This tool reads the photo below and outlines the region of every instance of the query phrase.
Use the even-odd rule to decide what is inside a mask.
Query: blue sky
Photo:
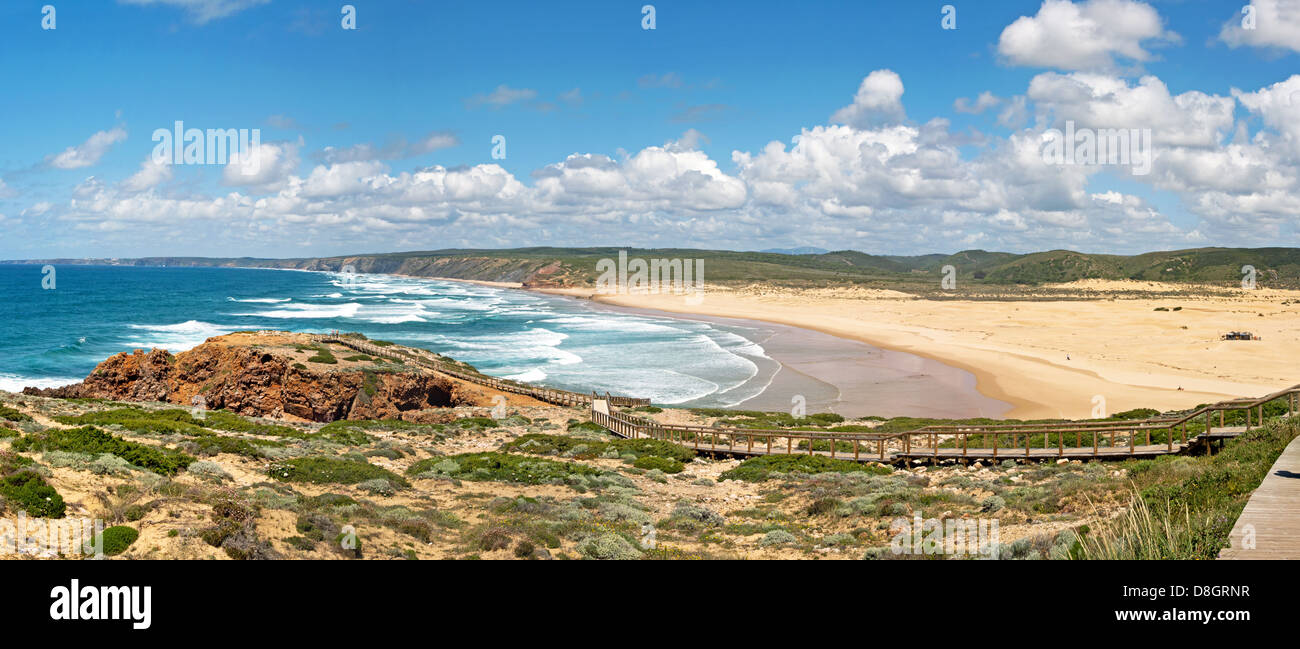
[[[0,151],[0,258],[158,255],[298,256],[448,247],[550,245],[670,245],[748,249],[809,245],[892,254],[950,252],[969,247],[1017,251],[1066,247],[1109,252],[1216,245],[1295,245],[1299,134],[1288,126],[1300,108],[1277,100],[1300,90],[1300,2],[1259,1],[1256,29],[1235,32],[1240,2],[954,2],[957,29],[941,29],[943,2],[654,2],[656,30],[642,30],[642,2],[303,2],[244,0],[54,1],[56,30],[41,29],[43,1],[0,5],[0,60],[6,93],[0,108],[5,145]],[[1030,169],[1012,151],[1067,118],[1100,127],[1151,128],[1157,143],[1153,173],[1139,177],[1122,168]],[[147,170],[155,131],[179,121],[196,128],[259,128],[268,153],[255,183],[210,164]],[[340,6],[355,6],[357,30],[342,30]],[[506,159],[492,158],[493,135],[506,136]],[[858,86],[879,70],[883,96]],[[1203,106],[1204,96],[1229,106],[1227,117]],[[1212,173],[1224,161],[1237,161],[1238,175]],[[774,140],[786,151],[764,155]]]

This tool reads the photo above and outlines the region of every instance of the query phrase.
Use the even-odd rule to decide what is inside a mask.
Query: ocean
[[[60,265],[55,269],[53,289],[44,289],[41,265],[0,265],[0,390],[18,391],[25,386],[49,387],[81,381],[101,360],[119,352],[156,347],[179,353],[211,337],[239,330],[284,329],[303,332],[358,331],[370,337],[428,349],[472,364],[488,374],[577,391],[599,390],[651,398],[655,403],[729,407],[757,395],[780,368],[742,327],[614,312],[585,301],[459,282],[380,275],[358,275],[261,269]]]

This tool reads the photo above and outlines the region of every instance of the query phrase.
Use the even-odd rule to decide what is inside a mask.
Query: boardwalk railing
[[[404,363],[410,362],[424,368],[462,380],[492,388],[501,391],[525,395],[553,404],[565,406],[587,406],[591,404],[594,395],[526,384],[472,372],[419,350],[408,351],[403,348],[390,348],[343,336],[314,336],[316,342],[338,344],[369,355],[400,360]],[[607,399],[616,406],[631,407],[651,404],[649,399],[607,395]]]
[[[625,438],[650,438],[677,443],[704,452],[752,455],[787,454],[823,454],[835,458],[843,457],[861,461],[866,460],[887,461],[889,450],[885,443],[895,435],[887,433],[810,431],[780,429],[759,429],[729,428],[666,424],[617,412],[603,412],[594,401],[591,413],[592,421]]]
[[[1067,422],[1044,424],[1009,424],[958,426],[929,426],[896,434],[901,440],[900,457],[974,457],[995,459],[1024,457],[1033,458],[1147,456],[1177,453],[1198,444],[1210,445],[1213,440],[1233,437],[1263,422],[1265,405],[1285,398],[1287,415],[1294,415],[1300,405],[1300,384],[1257,398],[1240,398],[1207,405],[1180,415],[1171,415],[1132,420]],[[1244,426],[1229,426],[1228,413],[1244,413]],[[1189,437],[1188,424],[1201,425],[1201,417],[1205,420],[1200,434]],[[1232,424],[1243,418],[1234,416]]]
[[[792,454],[797,452],[885,462],[903,459],[1092,459],[1163,455],[1182,452],[1200,444],[1212,450],[1213,440],[1233,437],[1264,421],[1266,404],[1285,399],[1287,416],[1294,415],[1300,407],[1300,384],[1262,397],[1235,399],[1207,405],[1182,414],[1130,420],[1081,421],[1050,423],[928,426],[908,431],[884,433],[778,430],[669,425],[592,406],[592,421],[625,438],[648,437],[683,444],[701,451],[745,455]],[[1198,425],[1204,416],[1204,430],[1189,439],[1188,424]],[[1244,412],[1244,427],[1227,425],[1243,418],[1235,415],[1229,423],[1228,413]],[[1214,413],[1218,413],[1218,429],[1214,428]]]

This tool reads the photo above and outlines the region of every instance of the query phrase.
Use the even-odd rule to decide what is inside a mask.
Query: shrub
[[[407,475],[419,475],[429,471],[450,477],[473,481],[497,481],[527,484],[539,484],[562,481],[572,476],[596,476],[604,474],[601,470],[582,464],[518,456],[496,452],[483,452],[431,458],[414,463],[407,471]]]
[[[32,421],[32,417],[13,408],[5,405],[0,405],[0,419],[16,422],[27,422]]]
[[[675,474],[683,471],[684,465],[680,462],[673,459],[655,456],[643,456],[634,461],[633,466],[637,468],[652,470],[658,470],[664,473]]]
[[[1006,502],[1004,498],[995,495],[985,498],[980,504],[981,510],[985,512],[996,512],[1006,507]]]
[[[605,428],[593,422],[588,421],[586,422],[570,422],[565,429],[569,432],[584,432],[605,433],[607,432]]]
[[[218,463],[206,461],[197,461],[188,466],[188,472],[202,478],[215,480],[219,482],[232,478]]]
[[[449,425],[460,428],[480,429],[487,428],[494,428],[500,425],[495,419],[488,417],[464,417],[456,420]]]
[[[302,536],[293,536],[285,539],[285,542],[291,547],[295,549],[306,551],[314,550],[316,543]]]
[[[695,456],[694,451],[681,445],[665,441],[645,438],[633,439],[616,439],[605,441],[571,436],[530,433],[519,437],[503,445],[500,450],[523,452],[544,455],[562,455],[581,458],[633,456],[652,456],[671,459],[679,463],[691,462]]]
[[[514,550],[514,555],[519,558],[527,558],[532,556],[536,549],[533,543],[527,540],[519,541]]]
[[[113,526],[104,530],[100,538],[96,542],[96,546],[102,540],[103,553],[108,556],[113,556],[122,553],[137,540],[139,533],[136,529],[128,526]]]
[[[641,558],[641,552],[620,535],[613,533],[606,533],[599,536],[589,539],[579,547],[585,558],[601,560],[633,560]]]
[[[305,482],[319,484],[335,483],[340,484],[355,484],[378,478],[387,480],[394,485],[406,487],[410,484],[402,477],[386,469],[365,462],[323,457],[306,457],[287,460],[272,465],[268,473],[273,477],[284,482]]]
[[[307,362],[325,364],[336,364],[337,360],[328,348],[322,346],[315,348],[317,353],[307,359]]]
[[[760,545],[766,547],[781,545],[787,545],[799,542],[796,536],[785,530],[773,530],[766,533],[759,541]]]
[[[204,432],[192,443],[196,445],[190,449],[202,455],[209,456],[226,453],[255,458],[261,457],[261,453],[246,440]]]
[[[377,478],[364,481],[358,484],[358,488],[369,493],[385,496],[392,496],[396,493],[396,489],[387,479],[381,478]]]
[[[694,520],[712,526],[722,526],[725,522],[724,517],[713,511],[693,504],[685,501],[677,503],[672,513],[672,518],[680,518]]]
[[[816,500],[811,503],[806,510],[809,515],[813,516],[829,514],[834,514],[840,508],[843,503],[838,499],[833,497],[824,497]]]
[[[194,461],[194,457],[172,450],[131,442],[104,432],[92,426],[73,429],[57,429],[27,435],[12,442],[13,449],[19,451],[38,450],[42,451],[57,450],[96,454],[108,453],[119,457],[131,464],[165,476],[173,476]]]
[[[512,542],[512,539],[506,530],[499,528],[493,528],[486,531],[480,539],[479,544],[480,549],[487,551],[492,551],[508,548]]]
[[[30,470],[22,470],[0,479],[0,496],[21,508],[30,516],[41,518],[63,518],[66,507],[63,499],[53,487],[49,486],[39,474]]]
[[[884,475],[893,471],[885,466],[834,459],[820,455],[767,455],[747,459],[735,468],[722,473],[719,477],[720,480],[732,479],[753,482],[766,481],[774,473],[791,473],[796,472],[810,474],[830,472],[849,473],[861,472],[876,475]]]

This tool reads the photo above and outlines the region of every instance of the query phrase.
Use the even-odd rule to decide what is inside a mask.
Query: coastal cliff
[[[190,350],[174,355],[162,349],[118,353],[99,364],[82,382],[58,388],[23,390],[28,395],[67,398],[88,398],[127,401],[156,401],[191,406],[199,402],[209,409],[225,409],[242,415],[281,418],[287,415],[309,421],[328,422],[343,419],[430,419],[425,410],[463,405],[491,405],[480,392],[443,376],[388,366],[384,361],[355,355],[341,362],[321,346],[306,345],[294,334],[279,334],[274,338],[235,334],[213,338]]]

